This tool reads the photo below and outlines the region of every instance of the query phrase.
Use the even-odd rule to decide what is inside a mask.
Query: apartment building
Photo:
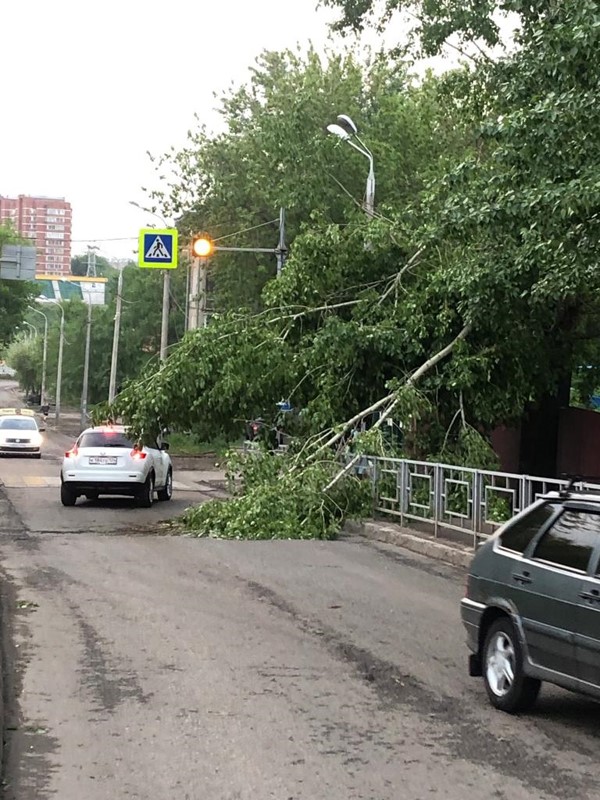
[[[19,195],[16,199],[0,196],[0,223],[9,221],[20,236],[30,240],[37,250],[36,272],[40,274],[55,275],[71,275],[71,244],[72,214],[71,205],[62,198],[38,197]]]

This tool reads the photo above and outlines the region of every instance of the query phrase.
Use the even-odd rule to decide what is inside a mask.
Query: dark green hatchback
[[[465,596],[461,602],[461,616],[467,632],[470,676],[483,676],[490,703],[507,712],[523,711],[532,706],[537,697],[542,680],[600,699],[600,495],[566,491],[547,495],[518,514],[480,547],[470,565]]]

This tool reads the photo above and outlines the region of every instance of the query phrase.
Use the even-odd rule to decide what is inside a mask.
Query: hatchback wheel
[[[483,669],[484,680],[488,696],[492,705],[500,710],[510,713],[526,710],[535,703],[541,685],[540,681],[524,675],[522,649],[513,624],[508,617],[502,617],[492,624],[486,636],[484,648]]]
[[[147,508],[151,507],[154,499],[154,478],[152,474],[149,474],[138,497],[138,505]]]
[[[172,495],[173,491],[173,485],[172,472],[169,468],[167,475],[164,488],[157,492],[158,499],[162,501],[167,501],[171,500]]]
[[[77,495],[63,483],[61,483],[61,502],[63,506],[74,506],[77,499]]]

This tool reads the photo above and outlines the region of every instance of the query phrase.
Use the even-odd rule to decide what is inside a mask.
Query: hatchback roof
[[[102,433],[109,432],[122,433],[126,431],[126,427],[120,424],[116,425],[101,425],[90,427],[82,431],[80,435],[87,433]]]

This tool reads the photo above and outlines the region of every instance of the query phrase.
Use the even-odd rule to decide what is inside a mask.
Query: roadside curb
[[[473,551],[470,547],[459,544],[448,544],[432,539],[420,536],[410,529],[390,523],[372,521],[347,521],[344,527],[346,532],[358,535],[369,540],[385,542],[458,567],[468,568],[473,556]]]

